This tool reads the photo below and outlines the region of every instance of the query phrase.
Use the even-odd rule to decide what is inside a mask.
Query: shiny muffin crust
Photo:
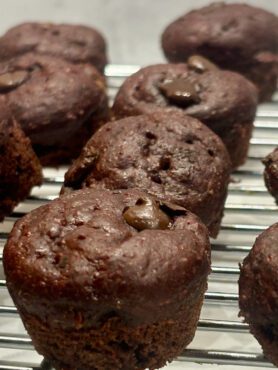
[[[4,267],[9,291],[37,350],[58,369],[133,369],[158,368],[178,355],[194,336],[207,283],[207,276],[210,270],[210,248],[207,230],[195,215],[176,205],[161,202],[137,189],[110,191],[106,190],[86,189],[65,195],[29,213],[15,224],[4,250]]]
[[[106,124],[95,133],[83,149],[81,155],[73,164],[66,173],[63,191],[88,187],[94,187],[112,189],[120,189],[136,187],[143,189],[163,200],[168,200],[184,207],[198,215],[207,226],[212,236],[216,237],[220,226],[231,168],[229,156],[221,140],[210,130],[196,119],[186,116],[180,112],[169,112],[162,109],[153,114],[130,117]]]
[[[162,48],[168,60],[175,63],[183,62],[192,55],[199,54],[211,60],[223,69],[237,71],[255,83],[259,89],[260,101],[270,100],[272,95],[276,91],[278,72],[278,16],[264,10],[245,4],[226,4],[222,2],[217,2],[199,9],[194,10],[182,16],[170,24],[164,31],[162,35]]]
[[[79,154],[83,145],[97,128],[107,120],[108,112],[108,106],[104,79],[93,66],[86,64],[72,64],[60,59],[53,57],[29,53],[2,63],[0,63],[0,100],[9,107],[12,113],[20,124],[25,133],[31,140],[34,149],[44,165],[54,165],[68,162]]]
[[[19,202],[24,200],[29,194],[33,186],[40,185],[42,182],[42,169],[39,161],[33,150],[29,139],[25,136],[20,127],[11,114],[5,105],[0,104],[0,221],[1,221],[12,212],[14,208]]]
[[[48,55],[64,59],[69,62],[76,64],[80,64],[89,63],[96,67],[100,72],[104,72],[104,68],[107,63],[106,48],[106,44],[103,36],[94,28],[81,25],[60,24],[31,22],[32,23],[22,23],[8,30],[0,39],[0,61],[5,61],[22,55],[31,52],[42,55]]]
[[[169,112],[180,111],[187,115],[197,118],[209,127],[222,139],[228,150],[232,161],[233,169],[243,164],[246,159],[257,106],[257,91],[254,85],[242,76],[233,72],[220,70],[208,60],[199,56],[192,56],[186,64],[162,64],[154,65],[143,68],[131,76],[127,78],[119,90],[113,106],[113,113],[116,118],[120,118],[147,113],[153,113],[164,107]]]
[[[249,325],[251,333],[254,335],[260,344],[267,358],[278,367],[278,327],[277,323],[278,309],[278,300],[277,296],[278,286],[278,222],[260,234],[251,250],[249,254],[245,259],[241,268],[239,283],[239,298],[240,314]]]

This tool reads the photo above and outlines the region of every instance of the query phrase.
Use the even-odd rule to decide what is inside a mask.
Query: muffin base
[[[278,148],[276,148],[276,149],[263,159],[262,162],[263,163],[265,167],[264,172],[264,179],[265,185],[269,192],[274,198],[277,205],[278,205],[278,173],[277,166],[278,156],[276,155],[276,151],[278,155]]]
[[[241,165],[242,165],[246,162],[249,147],[249,143],[251,138],[253,127],[253,121],[248,122],[239,122],[232,125],[231,129],[227,129],[222,131],[214,130],[215,133],[221,138],[225,145],[229,153],[232,164],[232,168],[235,169]]]
[[[248,66],[248,68],[243,68],[241,71],[239,67],[238,72],[242,74],[256,85],[258,89],[259,93],[259,102],[271,101],[272,96],[275,92],[277,88],[278,76],[278,56],[276,61],[271,62],[273,63],[268,63],[258,62]]]
[[[99,120],[95,120],[89,121],[80,129],[75,133],[75,136],[70,139],[65,143],[58,146],[53,146],[51,147],[34,145],[34,149],[39,158],[40,161],[43,166],[53,166],[68,165],[72,163],[74,159],[78,157],[83,147],[93,134],[103,125],[109,120],[109,113],[105,109],[104,115]]]
[[[51,328],[50,323],[45,323],[32,315],[20,310],[21,317],[37,351],[41,354],[58,370],[143,370],[147,368],[151,370],[160,368],[180,354],[185,347],[191,342],[194,337],[203,301],[203,295],[207,286],[206,282],[197,286],[195,291],[196,301],[192,303],[189,298],[187,305],[182,308],[177,318],[164,320],[154,323],[135,326],[129,326],[119,317],[115,315],[107,319],[99,327],[82,328],[74,330],[64,330],[60,328]]]
[[[258,341],[262,348],[265,356],[276,366],[278,366],[278,329],[277,325],[269,323],[269,325],[267,326],[261,326],[257,324],[251,323],[249,323],[250,332],[253,334]]]

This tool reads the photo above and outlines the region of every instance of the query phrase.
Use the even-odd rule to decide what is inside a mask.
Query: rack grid
[[[209,287],[205,297],[204,308],[208,307],[211,317],[206,318],[206,310],[203,309],[197,332],[201,332],[206,335],[211,334],[217,339],[220,334],[247,336],[247,340],[253,340],[248,331],[248,325],[237,318],[231,320],[226,318],[222,319],[220,314],[231,308],[236,312],[238,303],[237,282],[239,271],[238,264],[249,251],[257,235],[267,227],[275,222],[278,208],[268,193],[263,183],[261,158],[273,150],[278,144],[278,91],[271,102],[259,106],[255,122],[255,126],[249,152],[248,160],[245,165],[233,173],[225,208],[225,215],[219,237],[212,241],[213,266],[209,281]],[[222,364],[233,365],[233,368],[240,366],[260,367],[269,368],[273,367],[262,354],[258,345],[255,351],[241,351],[228,345],[222,349],[202,348],[195,339],[191,346],[176,360],[180,363],[193,362],[219,365]],[[35,188],[27,200],[16,208],[15,212],[0,225],[0,262],[2,265],[2,249],[14,222],[28,211],[54,199],[58,194],[62,183],[65,168],[58,169],[44,168],[44,182],[42,188]],[[2,331],[2,323],[12,323],[19,318],[16,309],[11,302],[7,305],[8,295],[2,270],[0,278],[0,349],[10,349],[24,351],[34,351],[31,340],[23,329],[15,334],[8,334]],[[109,98],[111,103],[119,87],[125,78],[139,69],[139,66],[125,65],[108,65],[105,72],[107,77]],[[53,368],[44,360],[39,360],[35,363],[24,363],[14,355],[7,361],[0,351],[0,370],[49,370]]]

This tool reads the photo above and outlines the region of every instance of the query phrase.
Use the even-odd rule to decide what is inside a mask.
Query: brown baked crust
[[[250,253],[245,259],[241,268],[239,283],[239,296],[240,314],[250,326],[250,330],[254,335],[262,347],[265,355],[278,367],[278,328],[277,324],[278,306],[277,292],[278,288],[278,277],[277,273],[278,265],[278,223],[276,223],[262,233],[257,239]]]
[[[0,64],[0,80],[6,73],[25,72],[27,76],[22,83],[8,90],[0,89],[0,97],[9,108],[31,141],[36,152],[44,165],[50,165],[64,163],[77,156],[84,144],[96,129],[106,120],[108,115],[107,98],[105,91],[105,83],[103,78],[94,67],[88,64],[84,65],[75,65],[54,57],[31,54],[27,54]]]
[[[186,64],[159,64],[143,68],[136,73],[126,79],[119,91],[115,99],[113,107],[113,113],[116,118],[120,118],[147,113],[153,113],[162,108],[166,108],[169,113],[172,112],[181,111],[185,114],[197,118],[214,131],[222,139],[228,150],[232,161],[233,169],[244,163],[246,159],[256,111],[257,103],[257,91],[254,85],[242,76],[234,72],[218,70],[212,70],[200,72],[192,68]],[[189,82],[196,87],[199,101],[189,104],[188,106],[182,107],[170,101],[163,93],[160,86],[166,80],[182,79]]]
[[[8,30],[0,39],[0,61],[5,61],[18,56],[31,52],[43,55],[48,55],[62,58],[72,63],[79,64],[89,63],[96,67],[100,72],[104,72],[104,68],[107,63],[106,48],[106,43],[102,34],[94,28],[81,25],[60,24],[32,22],[20,24]]]
[[[11,116],[10,113],[5,106],[0,105],[0,189],[0,222],[4,219],[5,216],[9,215],[17,204],[28,196],[33,186],[40,185],[42,181],[42,171],[39,160],[33,151],[30,141],[24,134],[19,126]]]
[[[83,149],[81,155],[73,164],[65,175],[64,189],[71,188],[97,187],[112,189],[139,187],[163,200],[169,200],[186,208],[198,215],[208,227],[211,235],[215,237],[218,233],[222,216],[231,167],[229,156],[221,140],[205,126],[195,119],[187,116],[180,112],[170,112],[162,109],[153,114],[131,117],[108,123],[95,133]]]
[[[189,300],[195,303],[181,309],[181,314],[179,319],[162,320],[154,324],[141,325],[134,327],[127,326],[125,322],[118,317],[113,317],[109,318],[98,328],[92,328],[86,332],[82,331],[82,340],[80,340],[80,333],[72,331],[70,336],[62,330],[55,330],[55,337],[49,330],[49,324],[40,322],[32,316],[25,313],[21,312],[22,317],[26,327],[38,352],[43,354],[47,354],[49,359],[56,370],[75,370],[76,366],[69,367],[65,360],[75,352],[74,364],[78,364],[78,368],[91,370],[100,369],[122,369],[145,370],[147,365],[149,369],[157,369],[163,367],[166,361],[169,362],[180,354],[193,339],[203,302],[203,294],[207,288],[205,283],[194,286],[199,295],[199,298],[191,296]],[[44,338],[44,343],[41,342],[40,338]]]
[[[262,161],[265,166],[264,175],[265,184],[267,188],[270,193],[275,199],[276,203],[278,203],[278,146],[276,149],[267,156]]]
[[[167,229],[146,229],[140,232],[125,221],[123,214],[128,207],[134,207],[140,198],[156,200],[140,190],[133,189],[117,191],[86,189],[65,195],[29,213],[15,224],[4,249],[3,262],[9,291],[39,352],[54,363],[58,368],[77,369],[81,364],[84,369],[101,369],[101,361],[110,364],[114,361],[114,365],[106,368],[126,369],[130,356],[123,357],[123,348],[136,362],[136,370],[171,360],[194,335],[210,268],[210,246],[206,228],[195,215],[183,209],[160,204],[161,209],[169,215],[171,221]],[[181,336],[177,343],[172,343],[168,354],[167,330],[173,340]],[[179,323],[184,328],[187,321],[188,327],[184,333],[178,331]],[[155,339],[161,334],[161,340],[156,348]],[[42,335],[47,325],[49,336]],[[78,353],[69,349],[68,345],[78,349]],[[151,347],[155,353],[155,359],[151,353]],[[58,346],[54,351],[53,342]],[[99,352],[94,352],[97,345]]]
[[[191,55],[196,54],[200,54],[208,58],[224,69],[237,71],[253,81],[259,87],[260,93],[260,100],[269,100],[276,89],[278,70],[278,54],[277,50],[278,28],[278,17],[262,9],[243,4],[234,4],[216,3],[205,7],[192,11],[173,22],[164,30],[162,37],[162,46],[167,59],[172,62],[183,62]]]

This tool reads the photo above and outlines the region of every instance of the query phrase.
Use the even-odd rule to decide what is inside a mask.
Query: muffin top
[[[104,80],[94,67],[88,64],[80,65],[75,65],[54,57],[29,53],[2,63],[0,63],[0,98],[9,108],[25,132],[31,139],[33,145],[42,145],[49,146],[58,144],[74,134],[89,117],[107,107],[107,100]]]
[[[107,62],[105,41],[102,35],[94,28],[78,25],[43,23],[30,22],[32,23],[24,23],[16,26],[7,31],[0,39],[0,61],[4,61],[29,52],[60,57],[72,63],[89,63],[95,66],[102,73]]]
[[[257,239],[251,251],[244,261],[244,262],[241,268],[241,274],[239,282],[240,292],[240,307],[248,322],[257,323],[262,325],[262,327],[270,321],[276,322],[278,311],[278,301],[277,297],[278,283],[278,223],[276,223],[263,232]]]
[[[168,59],[173,62],[178,62],[186,59],[193,54],[200,54],[212,59],[218,64],[223,67],[230,65],[239,66],[261,57],[261,53],[272,53],[277,54],[278,24],[278,17],[264,10],[244,4],[227,4],[220,2],[189,12],[172,23],[167,27],[162,36],[162,46]]]
[[[180,112],[167,112],[162,109],[154,114],[131,117],[108,123],[101,127],[86,144],[80,156],[73,164],[65,175],[65,187],[76,189],[87,187],[98,187],[112,189],[119,189],[137,187],[143,189],[161,199],[170,201],[185,207],[200,217],[205,224],[210,223],[213,213],[224,200],[231,167],[228,153],[221,140],[207,127],[195,119],[184,115]]]
[[[114,115],[119,118],[128,116],[154,112],[163,107],[165,107],[169,113],[177,111],[181,111],[185,114],[199,119],[213,129],[225,128],[235,122],[249,122],[254,118],[257,104],[257,90],[254,85],[242,76],[234,72],[220,70],[213,64],[204,58],[197,56],[192,56],[186,64],[162,64],[154,65],[143,68],[136,73],[126,79],[116,96],[113,108]]]
[[[203,278],[209,273],[210,249],[207,230],[197,217],[181,207],[159,201],[140,190],[133,189],[118,191],[86,189],[70,193],[32,211],[16,223],[10,235],[4,250],[4,266],[8,286],[11,292],[15,289],[21,291],[21,304],[28,313],[41,316],[46,315],[53,325],[61,325],[68,328],[81,327],[83,322],[90,326],[101,322],[106,316],[117,314],[129,323],[151,322],[178,312],[180,305],[184,304],[185,291],[190,290],[190,281]],[[67,319],[62,313],[67,309]]]

